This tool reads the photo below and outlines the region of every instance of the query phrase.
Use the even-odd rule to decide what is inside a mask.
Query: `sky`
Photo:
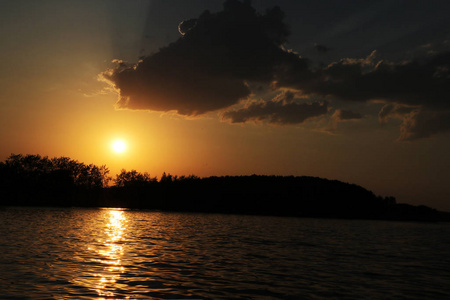
[[[36,154],[52,157],[66,156],[88,164],[107,165],[114,176],[122,169],[144,172],[160,177],[163,172],[179,175],[215,176],[230,175],[279,175],[314,176],[358,184],[382,196],[395,196],[400,203],[422,204],[450,212],[450,133],[450,1],[315,0],[291,1],[142,0],[128,1],[17,0],[0,2],[0,160],[5,160],[11,153]],[[118,154],[111,145],[121,139],[127,148]]]

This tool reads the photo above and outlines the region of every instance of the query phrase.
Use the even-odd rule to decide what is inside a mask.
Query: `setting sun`
[[[404,299],[450,298],[450,247],[450,0],[419,1],[357,0],[290,1],[286,0],[172,0],[158,1],[0,0],[0,299],[77,299],[220,298],[299,298]]]
[[[126,145],[124,141],[122,140],[115,140],[112,144],[112,149],[117,153],[121,153],[125,151],[126,149]]]

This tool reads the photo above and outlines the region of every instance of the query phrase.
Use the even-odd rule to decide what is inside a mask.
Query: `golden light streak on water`
[[[98,240],[100,247],[96,252],[100,255],[100,259],[95,260],[105,266],[103,270],[95,275],[98,279],[96,285],[96,291],[100,297],[115,297],[114,291],[117,281],[125,270],[121,263],[121,259],[124,253],[123,248],[124,233],[125,233],[127,221],[123,210],[113,209],[109,209],[105,211],[105,219],[108,223],[104,226],[104,237]]]
[[[449,299],[450,260],[448,253],[450,246],[450,225],[445,223],[394,222],[382,221],[319,219],[151,212],[141,211],[120,211],[116,209],[34,208],[0,208],[0,236],[4,242],[0,246],[0,299],[55,299],[60,300],[99,299],[234,299],[238,297],[252,299],[385,299],[388,294],[391,299]]]

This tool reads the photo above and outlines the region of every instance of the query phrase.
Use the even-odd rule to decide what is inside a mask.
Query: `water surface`
[[[0,210],[0,299],[7,299],[195,299],[443,299],[448,299],[450,295],[450,226],[446,223],[427,223],[313,219],[209,214],[168,213],[107,209],[75,209],[5,208]]]

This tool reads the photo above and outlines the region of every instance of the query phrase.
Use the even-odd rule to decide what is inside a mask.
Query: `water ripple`
[[[225,215],[161,213],[108,209],[99,210],[65,209],[9,208],[0,211],[0,281],[1,299],[205,299],[364,299],[447,299],[450,295],[447,282],[450,277],[450,225],[440,224],[303,219]]]

